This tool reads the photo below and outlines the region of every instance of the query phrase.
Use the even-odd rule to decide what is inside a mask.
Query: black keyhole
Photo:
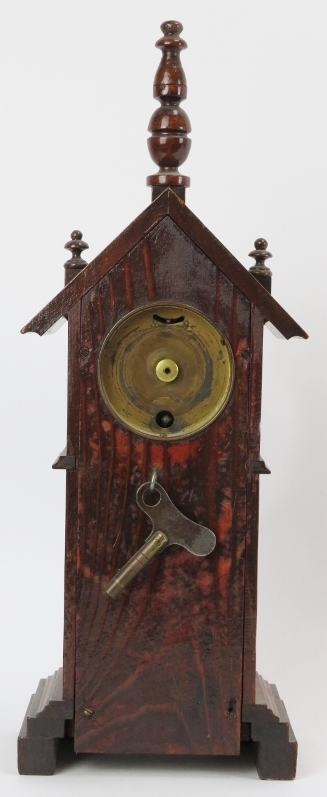
[[[171,427],[174,422],[174,417],[172,413],[168,411],[164,410],[157,413],[156,418],[156,423],[162,428],[167,428]]]

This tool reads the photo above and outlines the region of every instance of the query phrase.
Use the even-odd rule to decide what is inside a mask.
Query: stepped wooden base
[[[58,743],[66,734],[68,721],[72,719],[74,710],[73,701],[63,701],[62,696],[62,669],[60,669],[51,676],[40,681],[37,691],[31,698],[18,739],[18,769],[20,774],[33,775],[49,775],[54,774],[56,766]]]
[[[59,740],[71,734],[71,721],[74,715],[73,701],[63,701],[62,696],[62,668],[47,679],[42,679],[35,694],[31,698],[18,739],[18,768],[20,774],[33,775],[50,775],[55,773]],[[242,714],[242,740],[255,742],[257,749],[257,766],[259,777],[263,779],[290,780],[294,778],[296,773],[297,745],[284,704],[281,700],[275,686],[270,684],[257,674],[255,704],[243,705]]]
[[[297,750],[297,744],[284,704],[279,696],[276,686],[269,683],[256,673],[256,693],[254,705],[243,705],[242,713],[243,727],[244,731],[248,730],[249,738],[257,745],[257,766],[259,777],[263,779],[286,780],[294,779],[296,772]]]

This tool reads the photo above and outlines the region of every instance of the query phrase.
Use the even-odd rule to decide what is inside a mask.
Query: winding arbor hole
[[[171,427],[174,422],[174,417],[172,413],[166,410],[165,410],[158,412],[156,416],[156,423],[162,428],[167,428]]]

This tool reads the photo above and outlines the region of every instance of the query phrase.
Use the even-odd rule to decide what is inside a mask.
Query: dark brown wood
[[[256,646],[257,598],[257,565],[258,543],[259,505],[259,472],[251,464],[260,462],[260,429],[261,407],[262,373],[263,321],[261,313],[252,304],[251,309],[251,334],[249,354],[250,367],[249,374],[249,414],[248,437],[247,515],[246,522],[244,605],[243,673],[243,702],[254,703],[255,697]]]
[[[76,302],[80,300],[103,276],[143,238],[145,234],[157,224],[166,213],[169,202],[164,194],[161,196],[147,208],[112,242],[87,267],[77,274],[76,278],[72,281],[21,330],[22,334],[29,332],[35,332],[42,335],[71,310]]]
[[[250,737],[257,747],[257,764],[258,774],[261,779],[284,780],[291,780],[295,778],[297,758],[297,743],[284,705],[279,696],[276,686],[270,684],[257,674],[256,679],[255,703],[251,705],[244,703],[242,711],[243,723],[250,723]]]
[[[258,238],[254,243],[255,249],[250,252],[248,256],[255,258],[255,264],[249,268],[250,273],[254,276],[267,291],[271,293],[272,272],[265,262],[267,259],[272,257],[271,253],[267,251],[268,243],[264,238]]]
[[[280,332],[287,339],[293,336],[308,337],[307,333],[300,327],[278,303],[242,265],[212,234],[200,221],[197,217],[192,214],[184,203],[171,202],[169,214],[194,242],[226,275],[237,287],[260,311],[265,319],[269,320]],[[250,277],[250,282],[246,277]]]
[[[81,256],[81,252],[89,248],[88,244],[82,240],[83,233],[75,229],[71,234],[71,240],[65,244],[64,248],[70,250],[71,254],[71,258],[65,262],[64,266],[65,270],[65,286],[74,278],[78,272],[85,268],[87,263]]]
[[[56,459],[52,466],[52,470],[53,469],[76,470],[76,457],[67,455],[67,446],[65,448]]]
[[[90,359],[81,373],[81,435],[79,461],[79,517],[77,618],[75,751],[222,754],[239,753],[243,639],[244,552],[245,543],[248,381],[250,334],[250,305],[245,298],[169,218],[165,219],[82,300],[81,344],[90,350]],[[94,373],[103,337],[107,329],[133,307],[169,297],[198,308],[217,324],[231,342],[236,362],[235,388],[229,405],[217,421],[198,437],[172,444],[146,441],[121,428],[112,418],[100,396]],[[201,561],[182,549],[167,549],[126,588],[118,600],[111,602],[102,590],[112,575],[140,546],[149,532],[147,520],[135,505],[136,488],[148,478],[153,466],[175,505],[194,520],[211,528],[217,534],[218,544],[213,554]],[[167,268],[169,262],[179,265],[174,270]],[[94,712],[84,717],[85,706]]]
[[[88,266],[80,255],[87,245],[76,230],[66,246],[73,254],[66,267],[66,287],[21,332],[35,331],[42,335],[63,316],[68,316],[68,393],[67,446],[52,467],[66,469],[65,615],[63,669],[41,683],[30,701],[18,741],[19,771],[25,774],[52,774],[55,770],[58,741],[73,735],[75,752],[165,754],[238,755],[243,739],[257,745],[257,766],[261,778],[289,779],[295,776],[297,745],[284,706],[275,688],[256,674],[256,640],[259,474],[270,473],[260,454],[260,434],[263,326],[267,319],[286,337],[308,336],[270,295],[271,273],[264,262],[270,257],[265,239],[255,241],[255,264],[248,272],[183,203],[189,179],[177,172],[190,148],[188,116],[179,107],[186,94],[186,82],[178,54],[187,44],[179,37],[183,26],[174,21],[162,24],[162,59],[155,78],[154,95],[162,103],[151,118],[149,149],[160,170],[147,181],[153,188],[153,203]],[[216,325],[234,353],[235,381],[227,405],[210,426],[194,436],[176,441],[140,437],[117,423],[102,398],[97,375],[100,351],[106,334],[131,311],[157,301],[177,303],[195,308]],[[213,530],[218,543],[210,555],[199,559],[178,545],[169,546],[133,579],[113,602],[104,591],[112,577],[141,546],[152,528],[148,518],[136,504],[136,490],[154,471],[176,507],[190,519]]]
[[[191,141],[188,137],[191,127],[189,119],[184,109],[180,108],[180,102],[187,98],[187,87],[185,75],[180,62],[180,51],[188,46],[180,37],[183,27],[178,21],[167,21],[160,26],[164,36],[156,42],[156,46],[162,50],[162,59],[154,79],[153,96],[162,104],[152,115],[148,126],[151,136],[148,140],[148,146],[151,157],[159,167],[159,172],[147,178],[147,186],[160,187],[184,188],[190,185],[190,178],[180,174],[178,168],[187,159],[191,145]],[[155,191],[153,198],[157,197]]]
[[[58,740],[64,738],[66,733],[66,722],[72,719],[74,714],[74,705],[73,700],[63,701],[62,678],[62,669],[60,669],[47,679],[41,679],[37,691],[32,697],[29,704],[18,739],[18,768],[20,774],[31,775],[50,775],[55,772],[58,744]]]
[[[152,189],[152,201],[153,201],[167,190],[165,185],[162,186],[153,186]],[[184,203],[185,201],[185,196],[186,188],[183,186],[175,186],[170,188],[173,190],[176,196],[178,196]]]
[[[271,472],[269,468],[267,468],[266,464],[261,456],[260,456],[256,459],[249,460],[248,466],[248,470],[250,474],[270,474]]]
[[[288,339],[293,336],[308,337],[306,333],[248,271],[201,222],[190,210],[171,190],[167,189],[122,233],[98,256],[21,330],[23,334],[27,332],[35,332],[42,335],[56,323],[62,316],[66,315],[77,302],[123,258],[166,216],[170,216],[181,229],[196,245],[260,311],[264,318],[268,320]],[[194,273],[194,278],[199,279],[199,274]]]
[[[69,700],[74,698],[75,690],[76,599],[76,544],[78,524],[78,469],[66,472],[66,523],[65,546],[64,638],[63,661],[63,693],[64,699]],[[80,434],[79,402],[80,398],[80,368],[84,368],[89,356],[89,349],[81,346],[80,337],[81,313],[81,304],[79,301],[68,314],[68,387],[67,410],[67,454],[75,459],[78,468],[78,458]]]

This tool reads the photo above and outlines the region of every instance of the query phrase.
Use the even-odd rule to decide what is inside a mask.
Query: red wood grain
[[[77,528],[78,476],[78,470],[67,471],[66,478],[66,519],[65,550],[65,577],[63,675],[63,700],[70,700],[74,698],[75,686],[75,634],[76,612],[76,550]],[[79,425],[80,421],[79,412],[80,386],[80,333],[81,305],[79,301],[69,313],[68,324],[68,386],[67,409],[67,454],[76,457],[79,449]]]
[[[256,643],[257,601],[257,566],[258,544],[259,504],[259,475],[249,473],[247,488],[247,522],[246,545],[245,574],[244,638],[243,691],[243,702],[249,704],[255,704]],[[263,319],[261,314],[252,304],[251,309],[250,375],[249,388],[249,410],[248,451],[249,461],[258,459],[260,452],[260,429],[262,378]]]
[[[78,461],[79,507],[75,751],[222,754],[235,754],[239,752],[242,684],[244,567],[246,516],[246,481],[248,411],[248,376],[250,336],[250,307],[247,300],[168,217],[82,299],[81,345],[90,349],[90,356],[80,372],[81,410],[81,435]],[[235,358],[236,372],[233,396],[221,416],[202,435],[175,443],[146,441],[119,426],[112,418],[101,397],[96,378],[97,361],[103,337],[113,323],[130,310],[130,296],[137,307],[147,304],[150,298],[184,302],[206,313],[230,340]],[[137,549],[151,530],[147,519],[135,503],[136,488],[148,479],[152,465],[157,467],[158,477],[180,511],[217,533],[217,547],[211,555],[200,560],[177,546],[171,546],[131,582],[117,601],[111,602],[101,589]],[[91,718],[83,715],[85,707],[93,708]]]
[[[168,216],[178,225],[202,252],[207,256],[244,295],[252,303],[260,310],[264,318],[268,320],[288,339],[293,336],[308,337],[306,333],[233,255],[202,223],[173,191],[168,189],[147,208],[107,247],[85,268],[20,331],[24,333],[33,331],[42,335],[62,316],[67,314],[76,302],[81,300],[111,269],[115,269],[117,262],[130,253],[159,222]],[[147,290],[152,291],[150,274]]]

